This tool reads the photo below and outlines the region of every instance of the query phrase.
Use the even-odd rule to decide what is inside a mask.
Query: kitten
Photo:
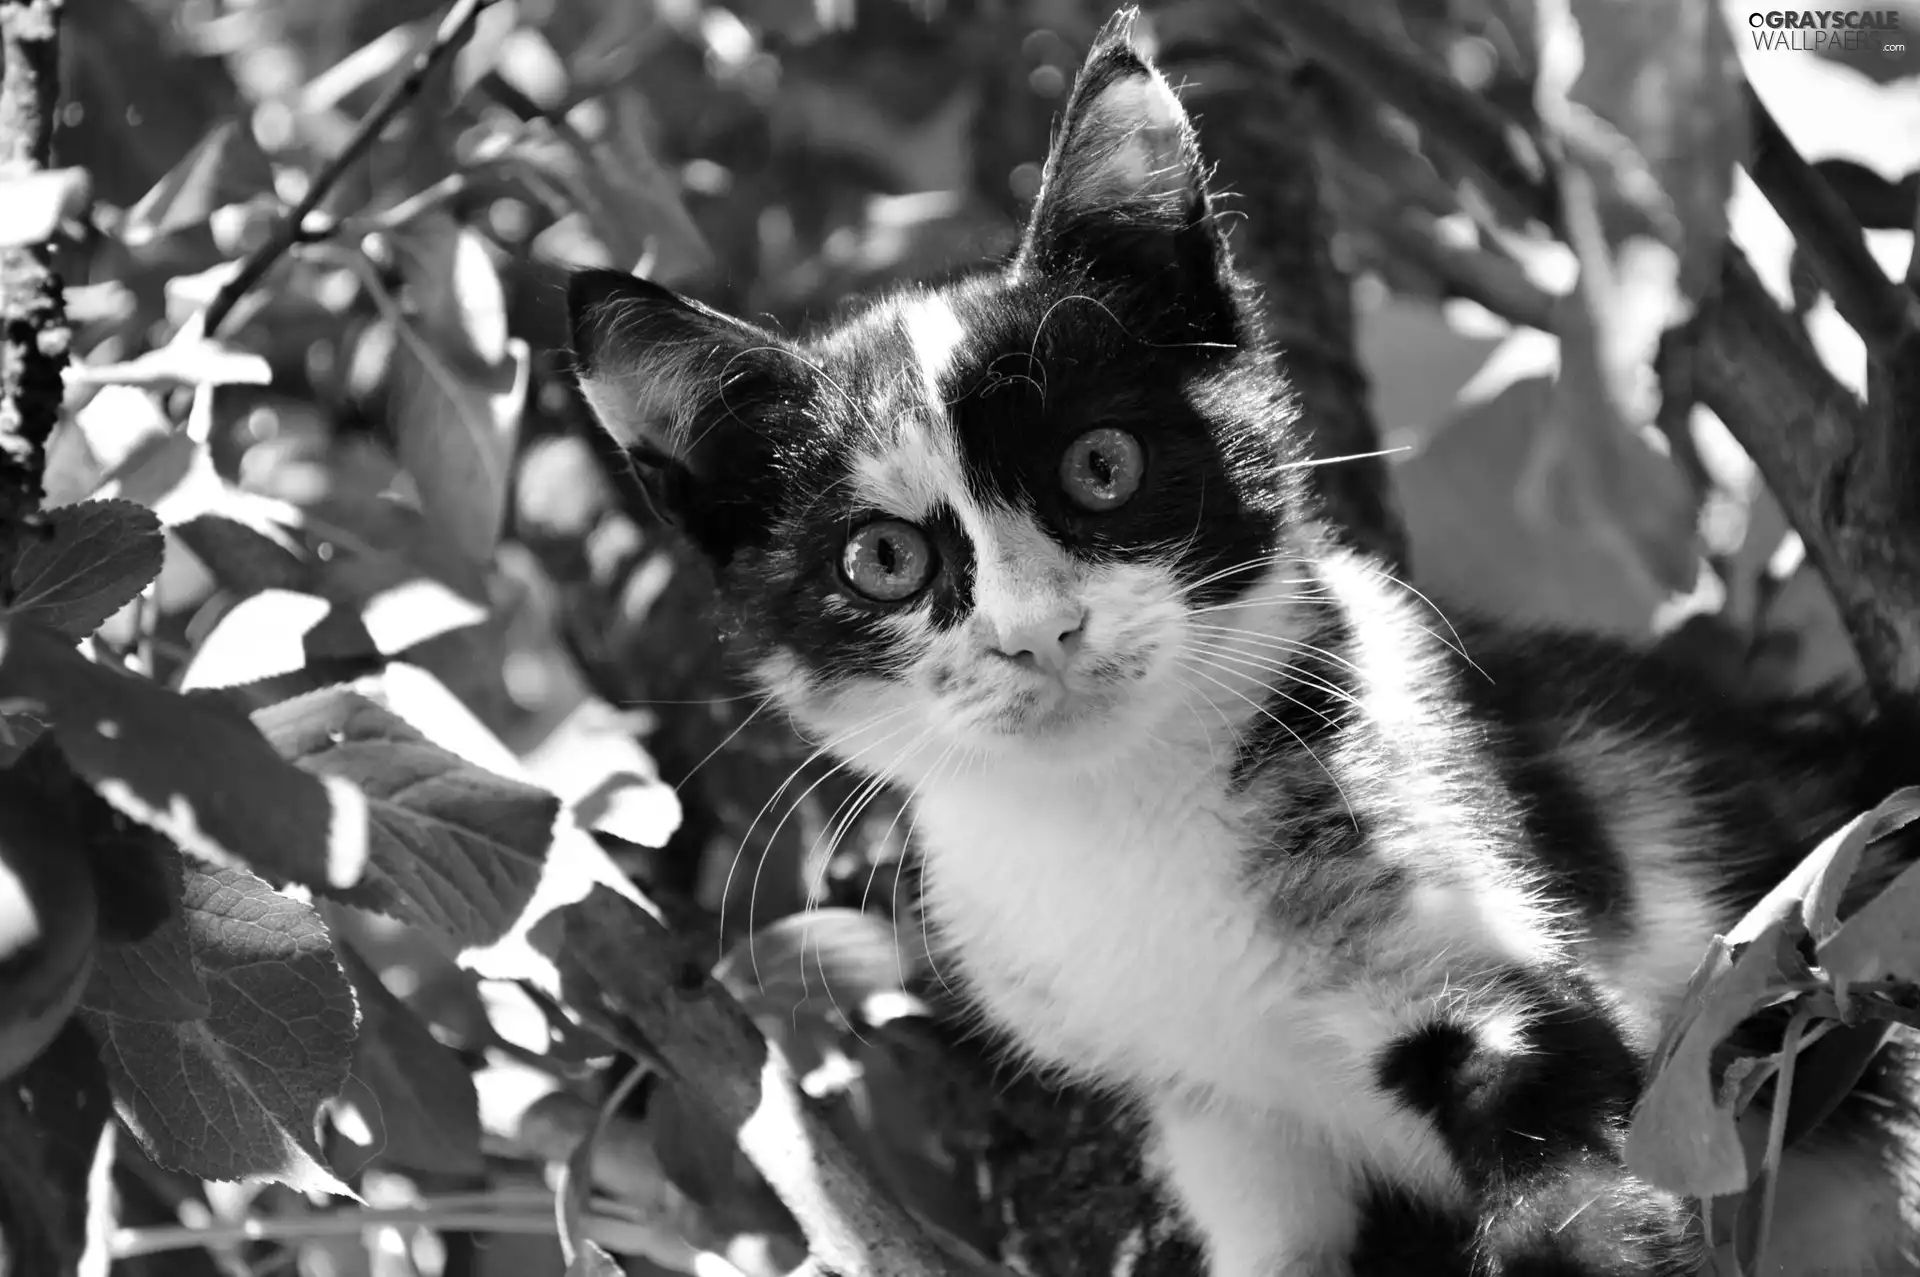
[[[622,273],[582,272],[570,292],[582,392],[713,566],[733,650],[800,726],[846,760],[910,790],[925,851],[924,895],[949,971],[1027,1061],[1122,1094],[1150,1115],[1153,1159],[1218,1276],[1692,1272],[1705,1253],[1695,1210],[1623,1170],[1621,1138],[1659,1027],[1707,945],[1824,835],[1900,779],[1863,751],[1879,728],[1836,707],[1729,705],[1681,669],[1601,639],[1448,624],[1415,593],[1328,533],[1308,492],[1290,392],[1214,217],[1194,129],[1164,79],[1129,47],[1123,19],[1106,30],[1078,77],[1015,260],[944,288],[897,293],[805,344],[750,326]],[[1792,1160],[1778,1236],[1804,1207],[1823,1233],[1782,1272],[1906,1272],[1914,1239],[1895,1179],[1905,1076],[1891,1053]]]

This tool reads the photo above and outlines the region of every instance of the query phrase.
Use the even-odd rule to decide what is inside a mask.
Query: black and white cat
[[[1027,1059],[1135,1100],[1151,1116],[1155,1160],[1220,1277],[1290,1274],[1683,1274],[1702,1261],[1697,1211],[1626,1173],[1618,1150],[1652,1042],[1706,946],[1826,833],[1902,780],[1867,748],[1878,729],[1834,707],[1725,704],[1687,672],[1603,640],[1448,623],[1379,565],[1340,546],[1317,519],[1286,382],[1213,216],[1195,134],[1179,102],[1116,22],[1089,55],[1064,114],[1025,238],[1013,263],[939,289],[901,292],[805,343],[746,325],[620,272],[583,272],[570,294],[583,393],[715,568],[728,638],[756,679],[820,743],[910,791],[925,852],[924,894],[947,970]],[[1792,1159],[1780,1198],[1785,1273],[1914,1271],[1904,1077],[1891,1054]]]

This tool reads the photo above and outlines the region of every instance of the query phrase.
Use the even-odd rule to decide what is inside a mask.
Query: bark
[[[41,502],[46,442],[58,418],[70,335],[66,324],[61,286],[47,247],[0,249],[0,549],[12,538],[9,531]],[[48,168],[58,93],[58,35],[61,0],[0,0],[0,181]]]

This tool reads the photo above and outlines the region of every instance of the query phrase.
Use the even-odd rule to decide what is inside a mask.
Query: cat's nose
[[[997,626],[996,653],[1019,664],[1055,675],[1063,675],[1081,645],[1086,617],[1086,610],[1078,604],[1051,610]]]

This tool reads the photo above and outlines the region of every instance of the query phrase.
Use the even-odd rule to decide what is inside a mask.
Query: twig
[[[1875,358],[1887,365],[1903,334],[1920,329],[1920,298],[1887,277],[1867,247],[1858,223],[1840,197],[1799,153],[1749,83],[1742,87],[1754,130],[1754,146],[1747,165],[1752,178],[1792,232],[1847,322],[1858,332]]]
[[[0,250],[0,581],[9,578],[18,522],[37,509],[42,498],[46,442],[58,420],[70,339],[60,285],[46,245]],[[58,33],[63,0],[0,0],[0,178],[19,177],[48,168],[59,87]]]
[[[365,153],[388,123],[420,94],[429,75],[468,39],[480,13],[494,0],[454,0],[428,46],[417,53],[407,74],[384,91],[344,146],[312,180],[303,199],[279,221],[271,235],[245,259],[239,270],[223,285],[210,304],[204,331],[212,337],[237,303],[291,247],[309,237],[304,224],[343,175]]]

